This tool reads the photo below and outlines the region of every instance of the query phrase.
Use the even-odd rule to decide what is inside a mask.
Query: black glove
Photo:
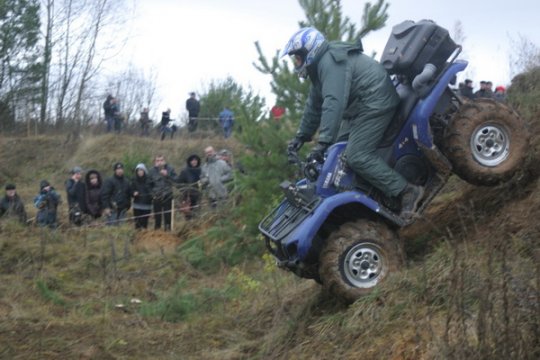
[[[287,151],[290,152],[298,152],[301,148],[303,146],[304,142],[301,138],[297,137],[293,138],[288,144]]]
[[[323,143],[318,143],[311,151],[308,157],[308,162],[312,162],[315,161],[319,163],[323,163],[324,161],[324,154],[327,149],[329,146],[329,144]]]
[[[291,164],[295,164],[299,162],[297,153],[300,149],[303,146],[304,142],[301,138],[297,137],[296,137],[288,143],[287,151],[288,159],[288,163]]]

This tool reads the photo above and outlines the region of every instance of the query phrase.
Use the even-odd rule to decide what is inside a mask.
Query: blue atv
[[[397,112],[378,149],[378,154],[394,169],[406,178],[408,182],[424,187],[425,192],[415,216],[406,219],[399,216],[400,206],[398,199],[388,197],[355,175],[347,165],[344,153],[346,142],[334,143],[326,152],[324,162],[298,162],[304,177],[295,183],[285,181],[280,186],[284,193],[284,200],[260,222],[259,229],[265,239],[267,248],[277,260],[277,265],[301,277],[315,280],[337,297],[347,302],[352,302],[371,291],[391,273],[399,269],[404,263],[403,244],[396,231],[414,222],[424,211],[453,173],[474,185],[491,186],[509,180],[522,165],[528,149],[529,135],[526,125],[510,107],[490,99],[464,100],[449,87],[455,82],[456,75],[467,67],[467,61],[456,60],[462,48],[455,44],[446,30],[430,21],[424,20],[419,22],[406,21],[394,27],[381,59],[383,65],[394,78],[396,89],[401,99]],[[289,158],[298,159],[297,153],[289,152]]]

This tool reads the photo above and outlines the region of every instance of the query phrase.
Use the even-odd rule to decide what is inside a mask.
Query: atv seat
[[[395,88],[400,98],[400,101],[397,109],[392,121],[386,130],[382,140],[378,148],[385,148],[391,145],[398,134],[404,125],[409,115],[419,98],[409,84],[400,84]]]

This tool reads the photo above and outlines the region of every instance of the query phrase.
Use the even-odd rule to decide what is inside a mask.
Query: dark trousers
[[[160,229],[161,226],[162,216],[164,220],[164,230],[169,231],[171,230],[171,219],[172,199],[162,201],[154,200],[154,207],[155,225],[155,229]]]
[[[133,209],[133,211],[135,219],[135,229],[145,229],[148,227],[148,223],[151,211],[152,210],[150,210]]]
[[[107,132],[111,132],[113,130],[114,122],[114,117],[110,116],[106,116],[106,118]]]
[[[114,129],[116,133],[120,133],[121,132],[122,124],[122,119],[118,117],[115,117],[114,120]]]
[[[197,130],[198,123],[197,121],[197,117],[190,117],[188,123],[188,130],[189,132],[193,132]]]
[[[383,113],[369,114],[370,113],[362,114],[351,120],[346,120],[349,129],[348,143],[345,150],[348,164],[356,174],[389,196],[398,196],[407,184],[407,181],[398,173],[389,166],[376,152],[378,146],[383,136],[386,129],[393,118],[394,113],[394,109]],[[343,126],[340,133],[344,132]]]

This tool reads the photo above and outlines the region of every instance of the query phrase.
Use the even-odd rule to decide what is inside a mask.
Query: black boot
[[[425,193],[423,187],[410,184],[408,184],[405,188],[400,194],[401,200],[401,210],[400,215],[402,218],[407,220],[412,218],[416,211],[419,203]]]

